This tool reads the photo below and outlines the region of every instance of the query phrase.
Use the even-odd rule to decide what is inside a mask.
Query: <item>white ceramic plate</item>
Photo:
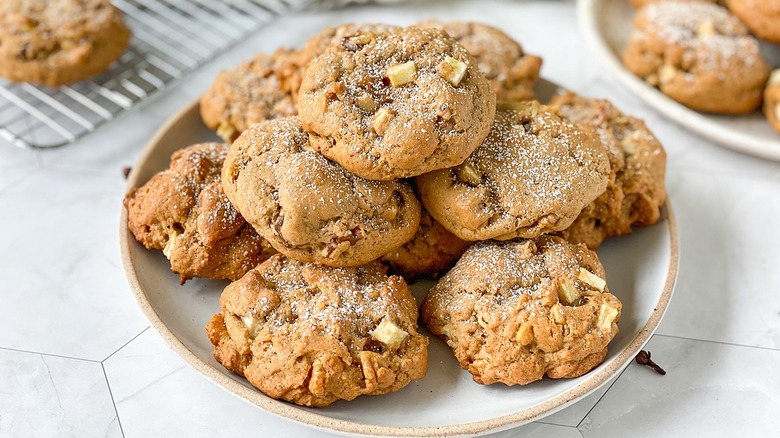
[[[656,329],[670,300],[677,272],[678,246],[676,227],[671,209],[667,202],[661,224],[638,230],[635,234],[606,242],[598,251],[607,271],[610,290],[624,302],[620,332],[610,345],[609,354],[604,363],[586,375],[576,379],[556,380],[547,379],[523,387],[481,386],[472,381],[470,374],[462,370],[444,341],[432,337],[429,353],[429,370],[425,378],[393,394],[373,397],[365,396],[350,402],[341,401],[322,409],[305,408],[272,399],[257,391],[244,379],[225,370],[211,355],[211,346],[205,334],[205,327],[212,314],[219,310],[218,297],[227,283],[197,279],[180,286],[177,275],[170,272],[169,264],[160,251],[146,251],[127,230],[127,211],[122,209],[120,229],[121,250],[125,272],[134,295],[153,326],[179,355],[196,370],[229,392],[274,414],[322,429],[353,436],[463,436],[510,428],[555,412],[594,391],[627,366]],[[139,186],[169,165],[170,156],[176,149],[198,142],[219,140],[201,122],[196,101],[173,117],[151,141],[134,167],[128,182],[129,187]],[[543,80],[536,94],[549,97],[558,87]],[[419,300],[424,296],[431,282],[418,282],[411,287]]]
[[[592,49],[598,59],[618,82],[670,119],[712,141],[741,152],[780,161],[780,135],[771,128],[762,113],[758,112],[747,115],[736,116],[714,115],[693,111],[671,99],[633,74],[622,65],[621,56],[626,47],[633,24],[633,20],[636,10],[625,0],[578,0],[577,4],[579,24],[588,44]],[[762,49],[770,64],[780,68],[780,46],[763,44]]]

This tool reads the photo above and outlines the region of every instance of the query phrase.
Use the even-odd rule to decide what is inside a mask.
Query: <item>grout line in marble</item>
[[[102,360],[98,362],[102,363],[101,364],[108,360],[109,359],[114,355],[121,350],[140,336],[148,330],[151,326],[146,326],[143,330],[134,336],[117,349]]]
[[[744,348],[757,349],[779,352],[780,348],[776,348],[759,346],[748,345],[728,342],[694,338],[686,337],[682,336],[670,335],[655,333],[654,336],[683,340],[708,343],[722,345]]]
[[[101,368],[103,372],[107,387],[112,403],[115,413],[120,430],[120,432],[123,438],[125,437],[125,435],[120,417],[118,411],[111,387],[104,364],[101,361]]]
[[[624,372],[632,365],[630,364],[624,368],[613,380],[609,385],[607,389],[599,398],[577,424],[575,427],[580,433],[582,435],[581,431],[579,429],[580,425],[588,418],[588,416],[592,411],[600,402],[617,382],[621,377]]]
[[[12,351],[17,352],[38,355],[44,356],[61,358],[74,360],[93,363],[101,363],[101,361],[97,360],[78,357],[62,355],[59,354],[47,353],[36,351],[20,349],[8,347],[4,347],[0,346],[0,350]]]
[[[6,193],[11,189],[19,185],[36,174],[43,171],[42,167],[38,166],[32,170],[26,175],[17,179],[17,180],[2,188],[0,188],[0,196]]]

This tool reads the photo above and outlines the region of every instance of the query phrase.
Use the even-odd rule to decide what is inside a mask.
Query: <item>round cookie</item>
[[[775,69],[772,74],[764,92],[764,113],[770,125],[780,134],[780,69]]]
[[[445,31],[467,49],[475,59],[478,67],[488,80],[496,93],[498,101],[521,101],[534,99],[534,83],[538,80],[542,61],[540,57],[525,53],[521,45],[502,31],[494,27],[482,23],[457,21],[439,22],[435,20],[427,20],[416,25],[423,27],[437,28]]]
[[[432,332],[446,341],[453,351],[462,368],[471,373],[475,381],[481,384],[503,383],[507,385],[525,384],[541,379],[545,375],[552,378],[572,378],[585,374],[603,361],[607,353],[607,346],[617,333],[622,305],[606,288],[604,270],[595,253],[580,245],[573,245],[558,237],[543,236],[533,240],[501,242],[479,242],[469,248],[453,269],[434,286],[421,304],[421,318]]]
[[[757,40],[749,34],[746,26],[724,8],[705,2],[666,1],[648,5],[637,13],[629,43],[622,60],[628,69],[675,100],[692,109],[701,111],[728,114],[741,114],[756,110],[761,104],[763,87],[769,75],[769,68],[761,53]]]
[[[385,180],[408,177],[459,164],[477,147],[487,134],[495,111],[495,95],[468,51],[442,31],[412,27],[383,33],[361,32],[332,45],[309,65],[299,94],[298,109],[304,129],[310,132],[312,147],[362,178]]]
[[[299,65],[305,70],[315,58],[323,54],[328,47],[333,44],[340,43],[345,40],[362,33],[383,33],[402,29],[398,26],[380,23],[345,23],[337,26],[327,28],[309,38],[299,54]]]
[[[623,235],[632,233],[632,226],[649,226],[660,220],[660,209],[666,198],[665,181],[666,154],[661,144],[641,120],[623,114],[607,100],[584,98],[570,92],[555,95],[549,104],[562,117],[584,128],[595,130],[608,153],[611,167],[610,181],[606,191],[584,209],[570,227],[559,234],[573,243],[584,243],[591,249],[596,249],[606,237]]]
[[[562,119],[536,101],[508,104],[500,104],[490,133],[482,145],[461,165],[428,173],[414,179],[423,204],[433,217],[452,233],[464,240],[509,239],[520,237],[532,238],[545,233],[560,231],[568,227],[586,206],[605,191],[611,169],[606,152],[593,132],[581,129]]]
[[[780,0],[725,0],[726,5],[729,10],[746,24],[755,35],[765,40],[776,44],[780,44]]]
[[[221,168],[229,145],[213,143],[204,143],[183,148],[172,155],[170,168],[156,174],[145,185],[130,190],[123,201],[128,213],[128,227],[138,241],[148,249],[161,249],[170,261],[172,271],[179,274],[182,284],[188,279],[195,277],[236,280],[275,252],[242,217],[224,195],[220,181]]]
[[[299,86],[287,82],[290,75],[285,73],[294,62],[296,54],[290,50],[280,49],[271,55],[261,54],[231,70],[220,72],[208,91],[200,98],[200,111],[203,122],[209,128],[215,130],[226,142],[232,142],[251,125],[270,119],[295,115],[297,114],[297,108],[290,89]]]
[[[301,127],[297,116],[263,122],[251,127],[233,143],[223,166],[222,180],[225,193],[250,224],[280,252],[295,259],[333,266],[357,266],[376,259],[411,239],[419,225],[421,208],[409,184],[402,181],[372,181],[355,176],[309,147],[309,137]]]
[[[649,4],[662,1],[670,1],[668,0],[628,0],[635,8],[639,9]],[[711,3],[721,3],[721,0],[675,0],[678,1],[705,1]]]
[[[107,0],[53,0],[49,1],[33,0],[3,0],[0,4],[0,76],[15,82],[27,82],[54,87],[89,78],[102,72],[123,53],[130,39],[130,32],[125,25],[121,12]]]
[[[398,276],[387,277],[377,262],[355,268],[335,268],[300,262],[279,255],[275,255],[226,288],[220,298],[221,312],[214,315],[206,328],[216,359],[230,370],[247,378],[249,382],[269,396],[305,406],[324,407],[339,399],[351,400],[361,395],[375,395],[398,391],[413,380],[421,379],[427,371],[427,337],[417,332],[417,305],[406,283]]]
[[[408,281],[424,276],[431,277],[437,277],[449,269],[472,243],[460,239],[448,231],[431,216],[428,212],[423,209],[419,228],[410,241],[382,256],[380,261],[389,266],[392,272],[401,276]]]

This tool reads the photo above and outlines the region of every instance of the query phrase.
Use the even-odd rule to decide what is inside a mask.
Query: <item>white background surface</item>
[[[527,51],[544,57],[542,75],[585,96],[609,98],[625,112],[644,119],[668,151],[667,188],[678,219],[681,244],[680,269],[676,292],[663,323],[646,348],[668,374],[663,377],[635,363],[600,390],[571,407],[539,421],[495,436],[571,437],[678,436],[780,436],[780,244],[780,165],[723,149],[683,130],[619,87],[594,60],[577,30],[574,1],[437,2],[382,9],[363,7],[284,19],[212,62],[166,93],[72,145],[52,151],[25,151],[0,143],[0,424],[0,436],[129,436],[266,436],[326,437],[330,435],[276,418],[229,395],[187,367],[154,332],[134,302],[123,275],[118,248],[118,220],[125,184],[120,168],[132,164],[154,131],[176,110],[206,90],[218,69],[230,67],[260,51],[271,51],[280,40],[299,44],[330,21],[384,21],[402,24],[429,17],[471,19],[495,24],[519,40]]]

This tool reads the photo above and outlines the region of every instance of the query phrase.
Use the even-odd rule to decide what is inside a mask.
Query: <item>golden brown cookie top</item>
[[[176,151],[172,156],[169,168],[156,174],[145,185],[130,190],[123,201],[128,213],[128,227],[138,241],[148,249],[161,249],[170,261],[173,272],[179,274],[182,282],[194,277],[202,277],[218,279],[236,279],[275,252],[245,221],[229,201],[223,192],[220,180],[221,167],[228,149],[228,144],[204,143],[190,146]]]
[[[277,254],[225,288],[220,300],[222,311],[209,325],[208,332],[218,357],[225,361],[241,358],[228,364],[247,377],[251,383],[270,396],[306,406],[325,406],[339,399],[350,400],[360,395],[386,393],[400,389],[412,380],[421,378],[427,370],[427,338],[417,332],[417,305],[403,278],[385,275],[381,266],[376,262],[356,268],[334,268],[296,261]]]
[[[425,207],[443,226],[464,240],[509,239],[516,237],[534,237],[543,233],[564,230],[577,216],[582,209],[606,189],[610,168],[606,153],[593,132],[578,128],[535,101],[500,105],[491,132],[481,146],[461,165],[419,176],[415,180]]]
[[[515,101],[530,100],[534,98],[533,84],[538,80],[542,61],[540,57],[526,53],[520,44],[502,31],[492,26],[478,22],[456,21],[441,22],[434,20],[429,20],[418,23],[418,26],[436,28],[443,30],[466,48],[476,60],[479,69],[491,83],[493,90],[497,93],[497,101]]]
[[[200,99],[200,112],[205,125],[214,130],[227,142],[231,142],[252,124],[275,118],[297,115],[297,110],[293,96],[289,89],[291,85],[284,83],[287,79],[286,70],[296,55],[292,50],[280,49],[272,54],[260,54],[233,69],[220,72],[208,91]]]
[[[401,181],[373,181],[357,177],[310,148],[308,135],[301,127],[297,116],[265,122],[251,127],[233,143],[223,168],[223,185],[227,195],[242,214],[277,250],[293,258],[336,266],[356,266],[375,259],[407,241],[414,235],[420,221],[420,206],[409,184]]]
[[[417,175],[432,170],[459,164],[477,147],[487,133],[495,110],[495,95],[468,51],[442,31],[412,27],[382,33],[362,32],[331,46],[310,64],[300,90],[298,108],[304,128],[312,133],[312,146],[357,175],[368,179],[387,180]]]
[[[476,382],[486,384],[499,382],[509,385],[530,383],[547,375],[554,378],[574,377],[584,374],[605,359],[607,343],[617,334],[622,304],[607,290],[603,268],[595,253],[582,246],[573,245],[557,237],[543,236],[532,240],[500,242],[479,242],[470,247],[452,270],[433,287],[421,306],[421,317],[431,331],[445,339],[464,369],[472,373]]]
[[[780,134],[780,69],[776,69],[772,73],[765,89],[764,94],[764,113],[771,126]]]
[[[300,52],[299,63],[303,68],[307,68],[312,61],[317,57],[323,54],[328,47],[332,44],[341,43],[343,40],[362,33],[381,33],[398,30],[400,27],[392,25],[380,23],[345,23],[340,25],[327,28],[309,38]]]

